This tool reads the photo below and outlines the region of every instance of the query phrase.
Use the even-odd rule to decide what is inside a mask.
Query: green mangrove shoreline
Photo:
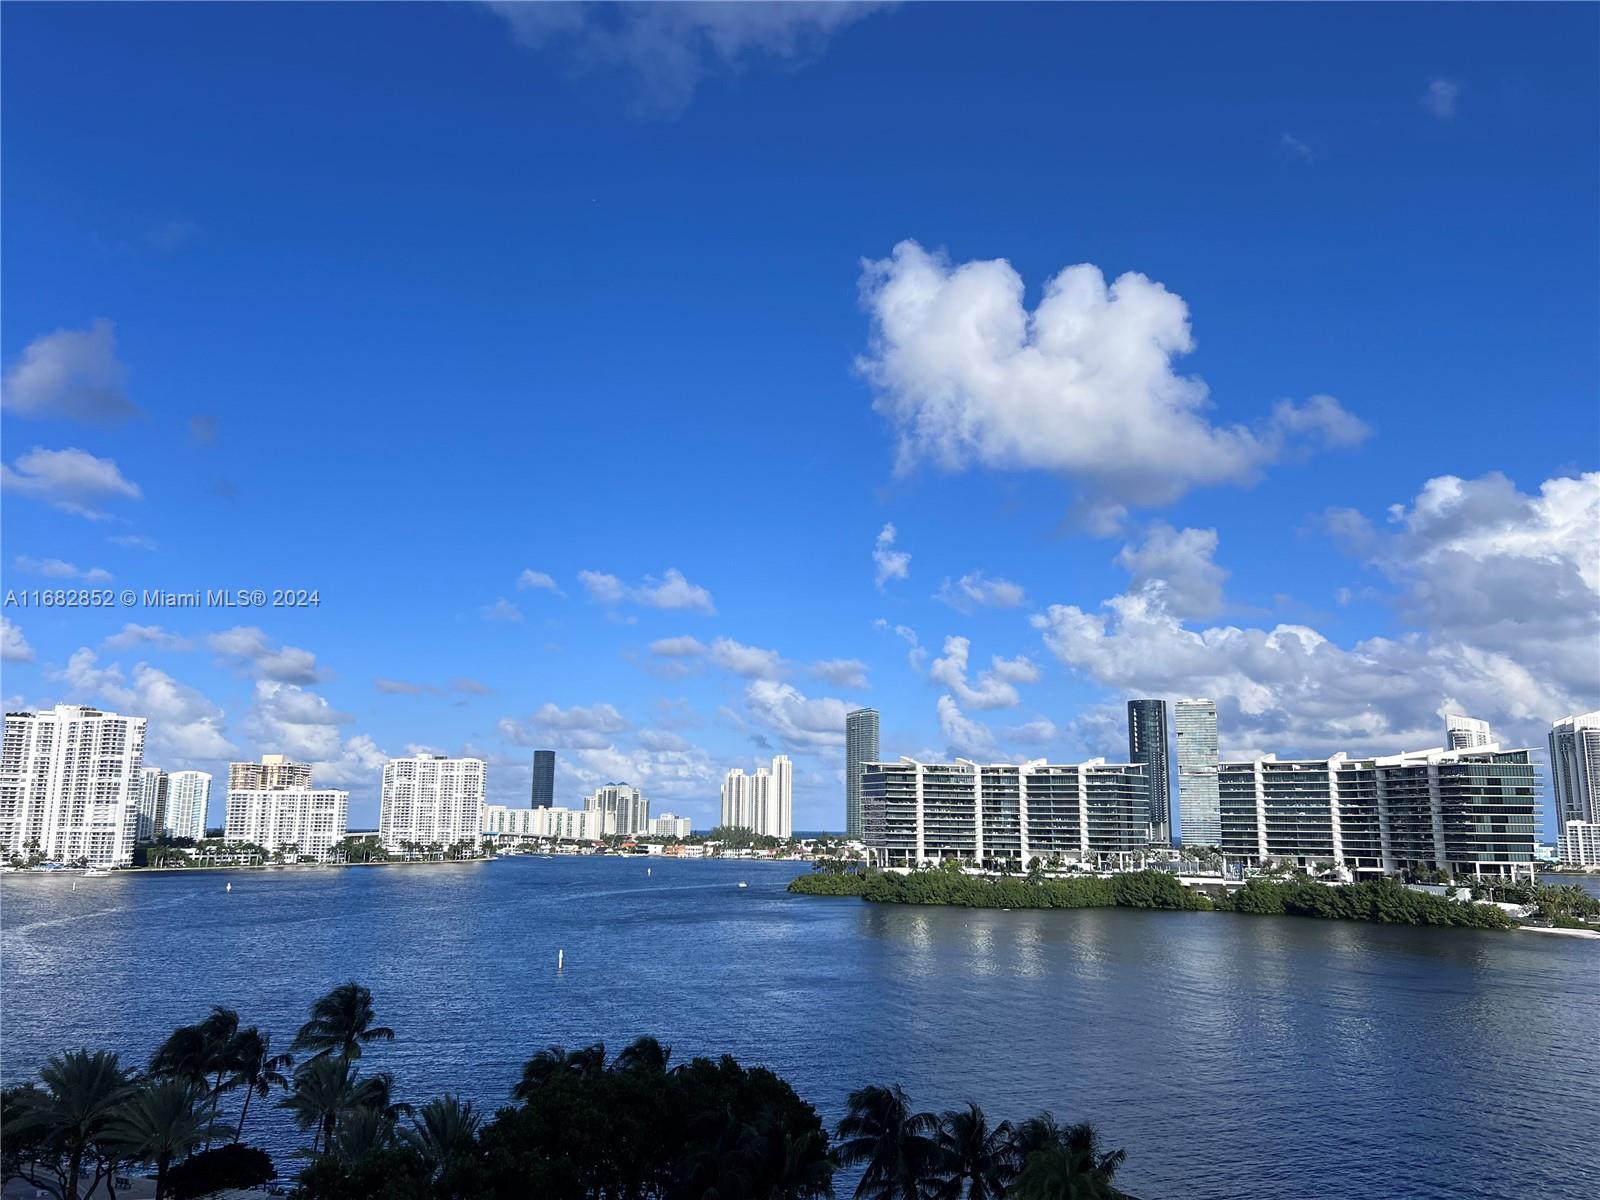
[[[1495,929],[1516,929],[1519,923],[1495,905],[1449,899],[1411,890],[1391,878],[1332,887],[1307,879],[1252,879],[1240,888],[1210,894],[1187,887],[1166,872],[1146,871],[1112,876],[1063,879],[970,876],[946,870],[916,871],[904,874],[874,871],[857,873],[821,870],[791,880],[788,891],[799,895],[857,897],[871,903],[940,905],[979,908],[1023,909],[1112,907],[1197,912],[1230,912],[1253,915],[1286,915],[1395,924]]]

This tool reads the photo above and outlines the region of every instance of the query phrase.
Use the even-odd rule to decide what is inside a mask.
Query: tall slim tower
[[[1570,822],[1600,823],[1600,710],[1586,714],[1569,716],[1555,722],[1549,737],[1551,779],[1560,831],[1564,832]]]
[[[1209,698],[1179,699],[1174,707],[1177,745],[1180,841],[1188,846],[1219,846],[1221,838],[1218,774],[1218,737],[1216,704]]]
[[[1445,716],[1446,738],[1446,748],[1452,750],[1472,749],[1493,744],[1494,740],[1489,722],[1460,715],[1452,715]]]
[[[864,834],[862,810],[862,769],[864,764],[879,761],[879,712],[873,708],[866,708],[848,713],[846,725],[846,837],[859,840]]]
[[[554,805],[554,788],[555,754],[554,750],[535,750],[533,757],[532,782],[530,808],[548,808]]]
[[[1146,777],[1149,781],[1150,839],[1152,846],[1166,846],[1171,844],[1170,811],[1170,787],[1167,730],[1167,708],[1164,700],[1142,699],[1128,701],[1129,762],[1144,765]]]

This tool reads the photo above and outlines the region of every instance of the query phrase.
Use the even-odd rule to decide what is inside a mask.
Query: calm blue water
[[[263,874],[170,874],[85,880],[11,875],[0,881],[0,1068],[7,1083],[25,1079],[50,1052],[82,1045],[114,1048],[141,1062],[164,1034],[221,1001],[288,1042],[313,996],[348,977],[367,983],[400,1039],[362,1061],[397,1073],[407,1099],[458,1090],[492,1104],[506,1096],[525,1057],[548,1043],[621,1045],[645,1032],[673,1045],[676,1057],[725,1052],[775,1068],[832,1121],[851,1087],[897,1080],[930,1109],[976,1099],[997,1119],[1049,1108],[1062,1118],[1090,1118],[1129,1153],[1124,1183],[1140,1197],[1590,1197],[1600,1193],[1594,1130],[1600,1126],[1600,943],[1545,935],[1397,928],[1292,919],[1118,911],[1014,912],[900,908],[786,895],[796,865],[658,861],[616,860],[512,858],[487,864]],[[276,1112],[253,1105],[250,1138],[285,1153],[298,1140]]]

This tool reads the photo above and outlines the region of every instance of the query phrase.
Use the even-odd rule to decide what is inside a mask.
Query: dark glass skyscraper
[[[532,784],[530,808],[547,808],[554,806],[554,786],[555,754],[554,750],[535,750],[533,758]]]
[[[1167,729],[1167,708],[1164,700],[1142,699],[1129,701],[1127,705],[1128,720],[1129,758],[1131,762],[1144,765],[1150,784],[1149,792],[1151,845],[1167,846],[1171,844],[1169,767]]]
[[[847,715],[846,732],[846,837],[857,839],[863,838],[862,791],[862,766],[879,760],[879,712],[872,707],[851,712]]]

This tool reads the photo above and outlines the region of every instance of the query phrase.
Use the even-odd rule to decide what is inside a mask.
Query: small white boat
[[[740,889],[746,889],[750,885],[745,881],[742,880],[737,883],[737,887]]]
[[[108,876],[112,873],[108,868],[92,867],[84,871],[85,877],[93,877]]]

